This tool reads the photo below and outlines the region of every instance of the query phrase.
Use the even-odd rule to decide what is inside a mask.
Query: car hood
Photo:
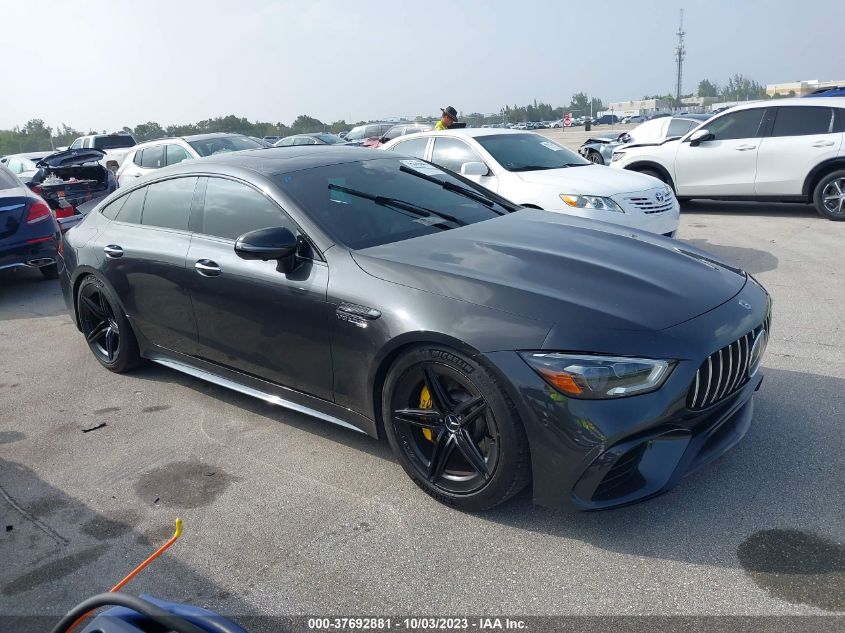
[[[562,323],[568,327],[656,331],[668,328],[711,310],[735,296],[746,283],[746,274],[682,242],[606,223],[526,208],[506,216],[447,231],[352,252],[354,260],[368,274],[393,283],[527,317],[545,323]]]
[[[586,140],[583,144],[585,145],[591,143],[610,143],[616,141],[618,138],[618,134],[613,136],[601,137],[592,137]]]
[[[559,189],[558,193],[609,196],[625,193],[640,191],[660,186],[660,182],[653,177],[629,170],[612,170],[605,166],[589,164],[576,167],[515,173],[524,181],[535,185],[554,186]]]
[[[39,167],[49,167],[54,168],[81,165],[85,163],[98,162],[106,155],[103,150],[92,148],[78,148],[57,152],[49,155],[39,160],[36,164]]]

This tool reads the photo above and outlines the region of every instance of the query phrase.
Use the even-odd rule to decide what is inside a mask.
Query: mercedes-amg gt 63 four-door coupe
[[[432,497],[465,510],[487,509],[507,499],[531,482],[536,503],[600,510],[657,495],[737,443],[749,427],[770,320],[770,296],[751,276],[697,249],[653,233],[537,209],[523,209],[472,182],[422,160],[394,153],[346,147],[303,146],[235,152],[168,166],[112,194],[64,237],[60,278],[69,310],[98,362],[112,371],[125,372],[144,359],[375,437],[386,436],[407,474]]]

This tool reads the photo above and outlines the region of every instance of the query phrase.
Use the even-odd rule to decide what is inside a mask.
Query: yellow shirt
[[[437,131],[441,131],[446,130],[448,129],[440,119],[435,126],[434,130]]]

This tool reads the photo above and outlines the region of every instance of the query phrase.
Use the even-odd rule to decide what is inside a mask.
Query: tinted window
[[[470,162],[483,162],[480,156],[463,141],[458,139],[443,137],[437,137],[434,141],[434,146],[432,154],[431,162],[451,170],[459,173],[463,163]]]
[[[699,123],[698,121],[694,121],[683,119],[672,119],[669,123],[667,134],[667,138],[679,137],[684,135],[694,127],[696,127]]]
[[[155,146],[151,147],[148,147],[143,150],[143,155],[141,161],[141,166],[148,169],[158,169],[164,166],[164,146]]]
[[[831,108],[821,107],[779,107],[777,110],[772,131],[772,136],[793,136],[831,133],[833,127],[833,112]]]
[[[201,157],[222,153],[253,149],[257,149],[265,147],[262,143],[244,136],[221,136],[188,142]]]
[[[166,165],[172,165],[190,159],[191,157],[185,149],[178,145],[170,144],[166,146]]]
[[[152,226],[184,230],[188,228],[191,205],[197,177],[185,177],[183,178],[175,178],[152,184],[146,187],[147,191],[142,217],[142,224]]]
[[[143,151],[145,150],[139,150],[134,153],[133,161],[136,165],[140,166],[142,165],[143,155]]]
[[[110,149],[131,147],[136,144],[133,138],[128,135],[116,135],[112,136],[95,137],[93,146],[98,149],[106,150]]]
[[[132,194],[128,196],[123,196],[103,207],[100,212],[106,217],[111,220],[115,219],[127,200]]]
[[[400,142],[391,148],[395,152],[420,158],[424,158],[426,147],[428,142],[428,138],[416,138]]]
[[[247,232],[263,228],[282,226],[295,230],[293,225],[276,204],[259,192],[244,184],[222,178],[209,178],[206,190],[203,217],[203,233],[232,240]]]
[[[119,221],[135,224],[139,224],[141,220],[141,214],[146,192],[146,187],[134,191],[129,195],[124,197],[125,201],[117,214],[116,219]]]
[[[508,210],[497,204],[490,208],[462,195],[445,189],[439,185],[400,170],[404,160],[397,157],[353,162],[301,170],[279,176],[278,184],[294,198],[304,210],[333,239],[354,249],[365,248],[439,232],[504,215]],[[485,190],[472,188],[447,173],[429,166],[421,167],[416,159],[404,159],[410,169],[423,170],[433,176],[486,196]],[[379,204],[359,194],[391,198],[413,205],[416,209],[399,208],[386,203]],[[331,188],[340,186],[356,193]],[[451,219],[437,214],[447,214]]]
[[[591,164],[586,159],[544,137],[529,133],[484,135],[476,137],[476,141],[483,147],[508,171],[532,171],[546,169],[552,169]]]
[[[764,109],[751,109],[727,114],[709,124],[707,128],[710,133],[714,135],[715,140],[725,140],[751,138],[757,137],[764,112]]]

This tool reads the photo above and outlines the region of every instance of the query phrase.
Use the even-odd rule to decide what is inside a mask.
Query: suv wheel
[[[845,170],[839,170],[831,173],[822,178],[816,186],[814,192],[813,199],[816,209],[820,215],[834,221],[845,221]]]
[[[485,510],[504,502],[526,486],[530,471],[527,439],[515,408],[493,376],[472,358],[447,347],[432,345],[414,348],[400,357],[390,370],[383,389],[382,406],[384,426],[389,442],[404,470],[419,487],[439,501],[467,511]]]

